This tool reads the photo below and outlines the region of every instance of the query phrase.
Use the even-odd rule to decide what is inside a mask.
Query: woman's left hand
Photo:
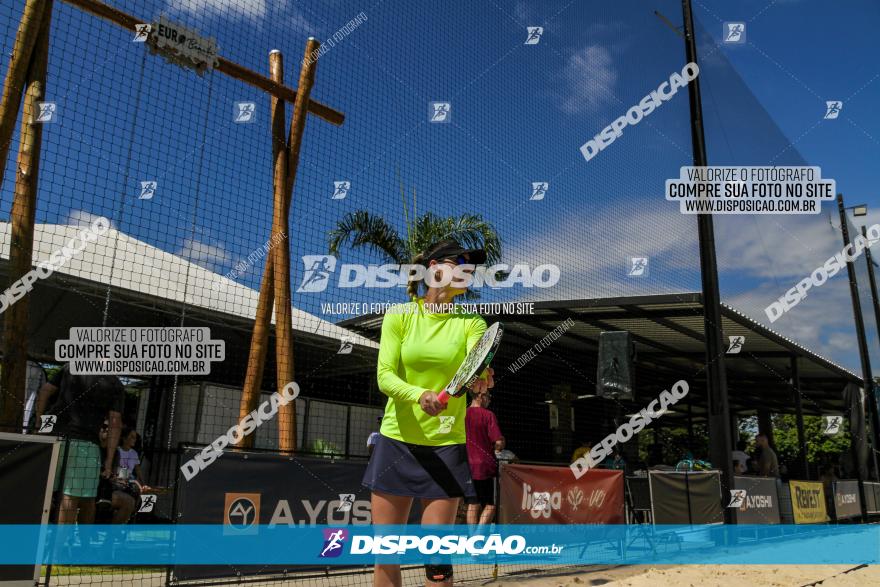
[[[478,379],[471,385],[471,389],[475,394],[484,393],[494,387],[494,370],[490,367],[486,368],[487,379]]]

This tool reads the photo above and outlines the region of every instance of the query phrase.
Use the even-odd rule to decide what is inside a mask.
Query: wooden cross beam
[[[296,103],[297,90],[291,89],[264,76],[220,56],[219,63],[216,69],[222,73],[258,88],[276,97],[291,103]],[[62,0],[89,13],[113,23],[134,33],[136,32],[136,25],[149,22],[143,20],[96,0]],[[308,111],[326,121],[338,126],[344,123],[344,114],[322,103],[309,99],[308,104]]]
[[[15,51],[7,72],[0,110],[0,162],[5,162],[14,123],[27,76],[29,92],[22,133],[33,135],[32,140],[23,140],[19,166],[34,171],[17,182],[11,225],[12,235],[19,234],[20,246],[10,249],[10,281],[14,281],[31,268],[39,156],[39,128],[31,128],[36,99],[42,98],[45,86],[45,66],[48,50],[48,31],[52,1],[28,0],[16,41]],[[216,58],[218,71],[269,93],[272,99],[272,127],[274,172],[273,235],[282,234],[289,240],[289,212],[307,114],[311,113],[335,125],[344,123],[344,114],[310,98],[317,62],[310,58],[321,44],[309,37],[302,63],[298,88],[294,90],[283,85],[283,61],[279,51],[270,52],[271,79],[222,57]],[[261,385],[273,304],[276,309],[276,377],[279,391],[293,380],[293,341],[291,305],[289,244],[268,251],[260,292],[240,409],[242,418],[256,407]],[[18,319],[7,321],[2,391],[23,401],[27,342],[26,333],[27,303],[17,307]],[[144,21],[96,0],[63,0],[89,13],[135,33]],[[291,403],[279,409],[279,449],[296,451],[296,421],[295,404]],[[2,405],[3,416],[10,418],[11,430],[19,427],[18,406],[8,398]],[[284,137],[284,103],[292,101],[294,108],[288,138]],[[242,445],[249,445],[253,439],[251,435]]]

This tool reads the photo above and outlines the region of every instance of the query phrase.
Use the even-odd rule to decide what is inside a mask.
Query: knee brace
[[[426,577],[429,581],[442,582],[450,580],[453,576],[453,569],[452,565],[425,565],[425,571]]]

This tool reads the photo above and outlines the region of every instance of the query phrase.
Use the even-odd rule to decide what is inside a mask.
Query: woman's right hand
[[[436,416],[444,410],[446,409],[446,405],[439,401],[437,394],[433,391],[427,390],[419,398],[418,403],[424,412],[431,416]]]

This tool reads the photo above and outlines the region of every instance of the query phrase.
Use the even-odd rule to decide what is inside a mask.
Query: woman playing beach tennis
[[[465,286],[460,279],[440,279],[458,265],[479,265],[486,261],[485,250],[466,249],[453,239],[434,244],[413,261],[426,268],[426,279],[410,282],[409,291],[413,302],[391,308],[383,319],[377,373],[379,387],[388,397],[380,432],[364,477],[364,485],[371,489],[372,520],[374,524],[406,524],[414,498],[421,499],[423,525],[454,524],[460,498],[475,496],[465,445],[466,394],[448,398],[438,397],[453,377],[470,349],[480,340],[487,327],[481,316],[458,311],[451,305],[455,297],[466,292]],[[375,587],[400,587],[401,579],[399,565],[376,564],[374,579]],[[452,585],[452,565],[426,565],[426,585],[436,587]],[[475,391],[484,392],[494,385],[490,368],[470,386]],[[419,295],[422,285],[426,291]]]

